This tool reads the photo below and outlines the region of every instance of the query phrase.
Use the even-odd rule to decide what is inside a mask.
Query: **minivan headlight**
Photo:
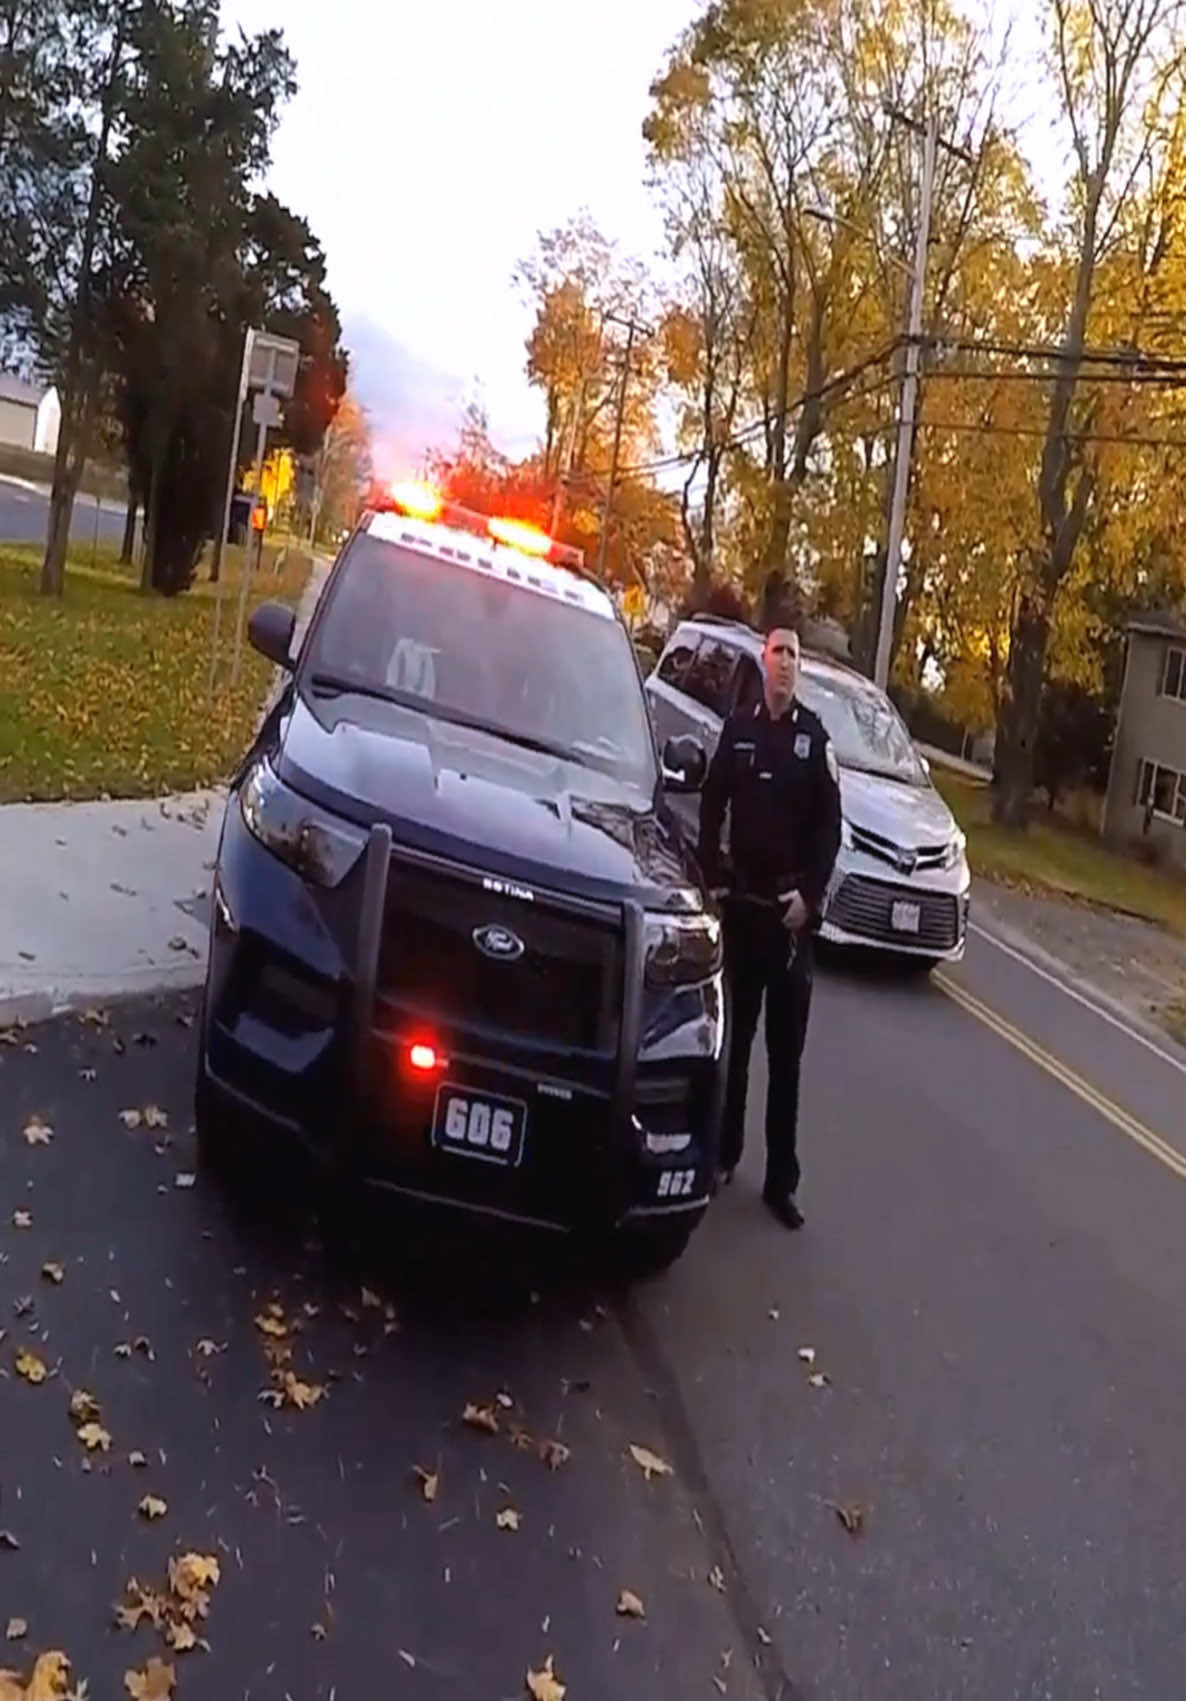
[[[943,867],[948,870],[957,867],[964,856],[966,851],[966,836],[963,831],[957,828],[953,837],[947,847]]]
[[[326,813],[284,784],[265,757],[255,762],[240,790],[240,809],[245,825],[258,842],[304,878],[329,889],[337,886],[347,875],[365,849],[366,837],[363,831]]]
[[[645,979],[650,986],[667,987],[691,985],[708,979],[720,970],[723,956],[720,919],[705,912],[692,915],[670,915],[651,912],[645,918]]]
[[[850,823],[846,817],[841,817],[840,847],[848,852],[854,849],[853,831]]]

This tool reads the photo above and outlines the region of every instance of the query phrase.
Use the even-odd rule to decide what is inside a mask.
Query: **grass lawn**
[[[237,688],[229,688],[229,661],[243,560],[242,550],[227,551],[220,643],[220,684],[212,703],[207,692],[215,588],[201,579],[189,593],[170,599],[140,593],[134,570],[118,566],[115,549],[101,550],[92,571],[89,546],[69,563],[63,599],[41,598],[37,589],[41,549],[0,544],[0,801],[153,796],[212,784],[225,777],[252,734],[270,681],[271,667],[245,644]],[[295,605],[309,573],[308,558],[292,552],[279,575],[272,574],[268,551],[252,593],[252,603],[273,597]]]
[[[1026,832],[995,826],[991,820],[991,793],[989,788],[934,765],[932,776],[968,837],[968,852],[973,871],[1018,887],[1057,892],[1161,923],[1179,935],[1186,936],[1186,879],[1146,866],[1107,847],[1094,835],[1048,819],[1038,810]]]

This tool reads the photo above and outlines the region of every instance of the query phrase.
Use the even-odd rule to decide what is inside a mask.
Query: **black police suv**
[[[584,571],[581,555],[516,522],[487,518],[407,489],[368,510],[338,556],[294,660],[294,614],[270,603],[251,615],[250,641],[288,676],[229,792],[216,867],[196,1098],[202,1156],[224,1167],[256,1166],[288,1141],[344,1177],[420,1201],[523,1225],[608,1236],[638,1269],[661,1268],[681,1253],[713,1189],[721,1104],[724,1015],[720,929],[664,793],[701,784],[705,753],[690,739],[672,740],[659,758],[631,643],[608,595]]]

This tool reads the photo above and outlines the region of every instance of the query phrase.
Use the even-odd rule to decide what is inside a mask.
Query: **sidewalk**
[[[6,805],[0,808],[0,1024],[41,1019],[60,1010],[127,995],[198,985],[204,976],[210,886],[226,796],[220,789],[162,800]],[[296,646],[303,636],[327,576],[329,563],[316,562],[297,611]]]

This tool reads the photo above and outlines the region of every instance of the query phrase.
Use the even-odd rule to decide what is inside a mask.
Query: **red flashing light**
[[[412,517],[432,522],[440,517],[444,504],[441,494],[431,485],[419,483],[398,483],[391,486],[390,497],[393,505]]]
[[[408,1054],[408,1060],[411,1067],[420,1072],[430,1072],[438,1068],[442,1060],[436,1050],[432,1045],[420,1042],[411,1045]]]

